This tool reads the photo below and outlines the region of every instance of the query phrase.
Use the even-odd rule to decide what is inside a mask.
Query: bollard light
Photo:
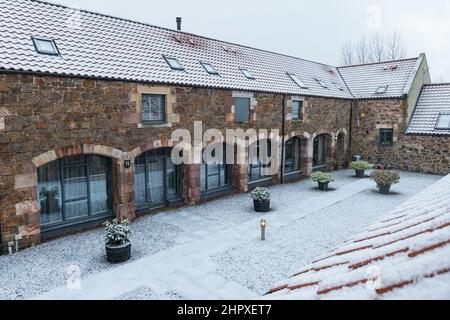
[[[261,220],[260,224],[261,230],[261,240],[264,241],[265,239],[265,229],[267,225],[267,224],[266,220],[262,219],[264,220]]]

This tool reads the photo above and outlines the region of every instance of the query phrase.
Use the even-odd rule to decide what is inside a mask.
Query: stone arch
[[[325,130],[321,130],[316,132],[312,136],[312,148],[313,152],[312,154],[313,170],[324,170],[322,169],[330,170],[334,168],[334,148],[333,139],[334,135],[332,132]]]
[[[300,165],[301,171],[303,176],[309,176],[312,171],[312,160],[313,150],[312,135],[305,131],[293,131],[285,137],[285,143],[294,138],[298,138],[300,141]],[[283,159],[286,159],[286,153],[283,157]],[[285,173],[284,170],[284,163],[283,166],[283,174]]]
[[[333,148],[335,156],[336,162],[336,168],[340,169],[341,168],[345,165],[348,159],[348,131],[344,128],[343,128],[336,131],[333,138]]]

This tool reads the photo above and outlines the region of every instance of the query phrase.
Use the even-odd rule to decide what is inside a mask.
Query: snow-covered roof
[[[368,99],[391,98],[401,97],[407,94],[409,90],[408,86],[411,82],[417,72],[421,58],[413,58],[395,61],[350,66],[337,68],[338,69],[351,92],[355,98],[362,99]],[[387,86],[386,91],[382,90],[377,94],[377,89]]]
[[[300,269],[294,276],[275,285],[267,297],[271,299],[450,299],[450,174],[397,208],[390,214],[348,241],[339,248],[324,256],[320,257],[313,263]],[[365,213],[362,205],[361,214]]]
[[[0,70],[18,71],[143,82],[184,85],[227,89],[352,99],[356,97],[370,97],[379,85],[389,84],[388,91],[375,97],[399,96],[407,81],[412,76],[415,59],[400,61],[387,64],[399,66],[396,70],[382,70],[383,65],[358,66],[339,69],[335,67],[290,56],[221,41],[200,36],[100,14],[35,0],[0,0]],[[56,56],[40,54],[36,51],[32,37],[54,40],[59,52]],[[185,70],[172,70],[163,56],[176,58]],[[220,75],[208,74],[200,62],[209,63]],[[296,76],[307,88],[299,86],[288,73]],[[240,69],[247,69],[255,79],[248,79]],[[340,73],[348,83],[348,88]]]
[[[450,84],[435,84],[431,85],[425,85],[423,88],[412,116],[409,126],[407,130],[407,134],[443,135],[450,135],[450,126],[446,129],[436,129],[439,116],[445,114],[450,116]]]

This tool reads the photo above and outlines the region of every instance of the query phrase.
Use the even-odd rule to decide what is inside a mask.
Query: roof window
[[[240,68],[240,70],[244,75],[247,79],[254,80],[255,80],[255,77],[246,69]]]
[[[290,78],[301,88],[303,89],[307,89],[307,87],[304,82],[297,77],[297,75],[289,73],[287,73]]]
[[[376,89],[375,94],[382,94],[386,93],[389,86],[387,85],[384,85],[380,86]]]
[[[315,78],[316,81],[324,88],[328,89],[328,87],[324,80],[320,80],[322,79]]]
[[[171,69],[176,70],[184,70],[184,68],[179,62],[176,58],[173,57],[163,56],[166,61],[171,68]]]
[[[214,75],[219,75],[219,74],[211,64],[203,62],[200,62],[201,64],[208,73]]]
[[[34,37],[32,37],[33,42],[36,50],[39,54],[52,55],[59,55],[59,51],[54,40],[50,39]]]
[[[332,81],[332,83],[338,90],[343,91],[344,91],[344,89],[338,82],[334,81]]]
[[[442,130],[449,130],[450,128],[450,113],[448,114],[446,114],[440,113],[436,124],[435,129]]]

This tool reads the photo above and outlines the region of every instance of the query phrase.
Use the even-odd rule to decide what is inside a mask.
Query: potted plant
[[[379,188],[379,192],[382,194],[389,194],[391,186],[394,184],[398,183],[400,181],[400,177],[399,173],[396,172],[391,170],[375,170],[371,175],[371,179],[377,183],[377,187]]]
[[[356,176],[359,178],[363,178],[365,175],[365,171],[373,167],[366,161],[355,161],[350,163],[350,168],[355,170]]]
[[[111,263],[121,263],[126,261],[130,259],[131,251],[131,243],[129,239],[129,235],[131,232],[129,225],[130,225],[129,221],[127,220],[120,222],[116,219],[105,222],[106,238],[106,247],[107,261]]]
[[[255,212],[268,212],[270,209],[270,193],[268,189],[266,188],[258,187],[253,190],[250,194],[250,195],[253,200]]]
[[[311,179],[316,182],[318,182],[319,190],[323,191],[327,191],[329,183],[335,181],[335,180],[334,176],[328,173],[320,172],[315,172],[311,175]]]

